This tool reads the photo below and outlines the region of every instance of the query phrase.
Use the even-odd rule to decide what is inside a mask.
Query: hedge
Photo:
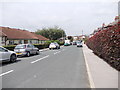
[[[118,22],[118,23],[112,26],[107,27],[105,30],[102,30],[98,32],[92,37],[87,40],[86,44],[89,48],[93,50],[94,53],[105,60],[106,62],[119,71],[120,71],[120,22]]]
[[[59,42],[58,40],[52,41],[54,40],[50,41],[46,41],[46,43],[44,44],[32,44],[39,49],[41,49],[48,48],[50,43],[53,42],[57,42],[61,45],[65,44],[63,43],[65,42]],[[15,45],[9,45],[5,46],[2,46],[8,49],[9,50],[14,51],[14,48],[17,46]]]
[[[17,46],[15,45],[9,45],[5,46],[2,46],[5,48],[9,50],[14,51],[14,48]]]

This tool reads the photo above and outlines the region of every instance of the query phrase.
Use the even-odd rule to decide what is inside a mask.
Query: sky
[[[88,35],[92,33],[93,31],[99,27],[101,27],[103,23],[108,24],[114,21],[115,16],[119,15],[118,14],[118,1],[120,0],[1,0],[0,3],[0,26],[23,29],[28,30],[32,32],[36,31],[39,29],[57,26],[65,30],[66,34],[74,36],[81,35],[83,30],[83,34],[87,34]]]

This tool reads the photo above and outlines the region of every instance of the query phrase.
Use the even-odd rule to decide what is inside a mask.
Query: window
[[[32,44],[32,40],[30,40],[30,44]]]
[[[26,47],[31,48],[32,48],[32,45],[29,45]]]
[[[22,44],[22,40],[19,40],[19,44]]]
[[[14,43],[14,40],[10,40],[9,43],[11,45],[15,44]]]
[[[1,47],[0,48],[0,52],[5,52],[7,50]]]

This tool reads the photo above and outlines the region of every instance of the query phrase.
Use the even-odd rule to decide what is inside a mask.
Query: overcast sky
[[[93,30],[99,27],[101,27],[102,23],[109,24],[109,23],[114,21],[115,16],[117,16],[118,12],[118,1],[120,0],[19,0],[3,0],[1,1],[0,2],[0,26],[5,26],[13,28],[25,29],[33,32],[37,30],[37,29],[41,29],[44,27],[53,27],[57,25],[58,26],[66,31],[67,35],[81,35],[82,33],[82,29],[84,34],[89,34],[93,32]],[[2,19],[2,23],[1,21]]]

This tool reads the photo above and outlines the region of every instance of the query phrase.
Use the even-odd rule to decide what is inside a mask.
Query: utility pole
[[[82,37],[83,35],[83,29],[82,31]]]

